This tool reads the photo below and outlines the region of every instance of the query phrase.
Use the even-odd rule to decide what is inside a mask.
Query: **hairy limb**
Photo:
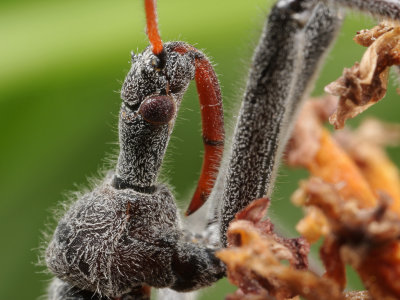
[[[377,17],[388,18],[394,20],[400,20],[400,1],[396,0],[323,0],[327,3],[331,5],[337,5],[344,6],[350,8],[359,10],[366,13],[369,13]]]
[[[304,29],[304,32],[301,39],[302,41],[302,47],[298,52],[298,59],[301,65],[298,69],[298,73],[295,75],[294,90],[292,97],[288,102],[292,104],[288,108],[289,113],[287,115],[292,118],[298,110],[300,104],[302,99],[306,100],[313,87],[314,77],[318,75],[321,66],[326,54],[329,52],[329,48],[333,43],[340,28],[342,23],[342,17],[338,15],[337,10],[329,9],[324,5],[320,4],[314,9],[313,13]]]
[[[315,6],[315,1],[288,1],[280,0],[272,9],[254,56],[248,82],[233,139],[233,145],[223,190],[222,203],[222,210],[220,218],[220,227],[222,243],[226,243],[225,233],[230,222],[236,213],[242,209],[253,200],[271,194],[274,176],[288,134],[286,124],[291,123],[299,104],[308,90],[318,64],[333,38],[340,24],[334,11],[321,4]]]

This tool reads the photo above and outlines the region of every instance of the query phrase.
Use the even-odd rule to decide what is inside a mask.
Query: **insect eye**
[[[160,71],[165,67],[167,59],[167,54],[164,48],[158,55],[154,55],[154,57],[151,61],[152,66],[158,71]]]
[[[156,95],[158,96],[153,95],[145,99],[140,106],[139,110],[139,114],[143,117],[144,120],[152,124],[157,125],[167,124],[175,115],[176,108],[175,103],[172,97],[164,95]]]

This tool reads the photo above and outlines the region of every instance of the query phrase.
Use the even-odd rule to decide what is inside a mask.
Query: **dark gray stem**
[[[230,222],[238,211],[242,209],[255,199],[271,194],[275,173],[290,130],[287,125],[292,122],[298,107],[309,87],[318,64],[333,38],[340,24],[337,20],[336,14],[324,5],[320,4],[313,8],[314,1],[285,1],[281,0],[273,7],[255,52],[247,86],[234,135],[231,154],[224,186],[222,200],[222,212],[220,218],[220,228],[222,244],[226,243],[225,233]]]

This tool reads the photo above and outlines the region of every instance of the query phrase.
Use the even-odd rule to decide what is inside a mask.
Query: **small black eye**
[[[140,106],[139,110],[139,114],[148,122],[152,124],[158,125],[167,124],[175,115],[176,108],[175,103],[172,97],[164,95],[156,95],[158,96],[153,95],[145,99]]]
[[[165,67],[167,59],[167,54],[164,48],[157,56],[156,54],[156,58],[154,62],[154,66],[160,71]]]

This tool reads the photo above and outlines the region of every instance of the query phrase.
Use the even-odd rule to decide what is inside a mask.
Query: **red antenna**
[[[196,67],[195,79],[200,102],[202,122],[202,132],[204,148],[204,155],[202,168],[197,188],[189,206],[185,215],[189,215],[201,207],[206,201],[212,190],[222,158],[224,147],[224,127],[222,99],[219,83],[216,75],[210,62],[205,57],[196,59],[195,63]]]
[[[146,17],[147,27],[146,31],[150,42],[152,46],[152,50],[154,55],[160,55],[163,49],[163,45],[158,29],[157,17],[156,6],[156,0],[145,0],[145,5]]]
[[[197,90],[199,97],[202,121],[202,132],[204,148],[205,149],[202,168],[197,187],[190,204],[185,214],[188,216],[193,213],[205,203],[209,196],[214,185],[216,176],[221,163],[224,146],[224,125],[222,99],[219,83],[215,72],[210,62],[202,53],[192,46],[186,44],[182,44],[174,48],[174,51],[183,54],[189,52],[194,52],[198,54],[195,60],[195,68],[196,66],[195,78]]]
[[[215,178],[221,163],[224,146],[224,136],[223,117],[222,98],[219,83],[216,75],[210,62],[202,53],[192,46],[181,43],[172,50],[181,54],[189,52],[196,53],[195,60],[195,79],[200,102],[202,121],[203,144],[205,149],[202,168],[196,191],[186,212],[186,215],[190,215],[202,206],[206,201],[210,194],[215,182]],[[156,0],[145,0],[145,4],[147,27],[147,34],[152,47],[153,54],[159,56],[163,51],[163,45],[158,31],[156,7]]]

